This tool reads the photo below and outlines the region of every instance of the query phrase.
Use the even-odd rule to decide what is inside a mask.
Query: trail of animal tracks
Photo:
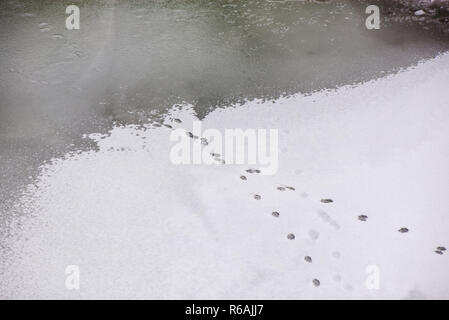
[[[449,254],[435,254],[437,246],[449,246],[449,221],[446,201],[449,188],[449,95],[449,55],[445,54],[409,69],[381,79],[304,96],[299,94],[269,102],[252,101],[235,108],[215,109],[202,122],[203,128],[279,128],[279,171],[271,176],[245,171],[251,167],[224,164],[210,165],[173,165],[169,160],[171,128],[148,126],[121,126],[113,128],[108,135],[92,134],[87,137],[96,141],[98,150],[69,154],[43,166],[35,184],[29,186],[21,201],[25,214],[10,240],[11,250],[1,278],[2,296],[10,298],[166,298],[204,299],[247,298],[254,299],[367,298],[449,298]],[[195,118],[189,106],[172,109],[164,123],[190,131]],[[67,265],[77,265],[80,269],[80,290],[69,291],[64,287]],[[366,283],[373,270],[379,271],[379,290],[370,290]]]

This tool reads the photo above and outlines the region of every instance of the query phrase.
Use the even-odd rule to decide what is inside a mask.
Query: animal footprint
[[[337,274],[333,276],[333,280],[336,282],[341,282],[342,278],[339,274]]]
[[[315,241],[319,238],[319,234],[315,229],[314,231],[313,229],[308,232],[310,238]]]
[[[336,251],[332,253],[332,256],[337,259],[339,259],[341,257],[341,253],[337,251]]]
[[[51,28],[51,27],[48,23],[44,22],[39,24],[39,28],[41,32],[46,32],[50,30]]]
[[[443,255],[444,251],[446,251],[446,248],[442,246],[438,246],[435,251],[435,253],[440,254],[438,255]]]
[[[284,186],[280,186],[276,188],[280,191],[286,191],[287,189],[293,191],[295,191],[295,188],[290,186],[288,186],[282,185]]]
[[[219,163],[224,165],[226,163],[224,159],[220,159],[220,154],[216,153],[211,153],[211,155],[215,161],[217,161]],[[242,181],[243,180],[246,180],[246,177],[245,176],[241,176]],[[243,177],[245,178],[242,178]]]
[[[322,211],[318,211],[318,215],[324,222],[329,224],[330,225],[335,229],[338,230],[340,228],[339,224],[326,213],[327,212]]]
[[[359,215],[358,218],[360,221],[367,221],[368,217],[369,216],[363,215]]]
[[[64,36],[61,34],[53,34],[52,37],[54,39],[64,39]]]
[[[343,288],[348,291],[352,291],[353,288],[352,285],[351,285],[347,283],[343,285]]]

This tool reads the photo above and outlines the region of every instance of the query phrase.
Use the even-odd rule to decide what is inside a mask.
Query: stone
[[[422,16],[426,14],[427,13],[423,10],[418,10],[413,13],[417,16]]]

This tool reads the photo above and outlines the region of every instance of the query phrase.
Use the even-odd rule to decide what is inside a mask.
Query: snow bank
[[[449,298],[449,254],[438,255],[434,251],[438,245],[449,247],[449,215],[446,202],[449,185],[449,55],[445,54],[393,76],[332,91],[321,91],[308,96],[297,95],[272,102],[249,102],[241,106],[214,111],[202,122],[203,128],[279,128],[280,161],[278,174],[271,176],[246,174],[247,166],[225,165],[172,165],[170,161],[170,127],[116,127],[106,136],[90,135],[98,144],[99,150],[68,155],[45,166],[35,185],[29,187],[23,202],[27,213],[18,232],[19,236],[11,245],[14,252],[0,281],[2,289],[0,296],[11,298],[147,298],[224,299],[245,298],[284,299],[339,298]],[[176,128],[190,129],[195,118],[189,108],[174,109],[165,121]],[[80,267],[80,290],[67,290],[65,269],[69,264]],[[369,289],[366,284],[374,269],[379,271],[379,289]],[[278,191],[277,186],[292,185],[296,190]],[[367,222],[357,219],[360,214],[368,215]],[[170,122],[171,117],[181,118],[183,123]],[[409,229],[409,233],[398,233],[403,226]],[[319,202],[324,198],[334,199],[332,203]],[[289,233],[295,234],[295,240],[286,239]],[[320,286],[314,287],[313,279],[319,279]],[[255,200],[253,194],[261,194],[261,200]],[[272,211],[280,212],[279,218],[273,217]],[[304,256],[311,256],[312,263],[305,261]],[[244,173],[248,180],[238,178]]]

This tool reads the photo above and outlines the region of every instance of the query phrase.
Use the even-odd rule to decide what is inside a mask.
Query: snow
[[[415,11],[414,14],[417,16],[421,16],[426,14],[426,12],[425,11],[420,9],[420,10]]]
[[[276,175],[247,174],[243,165],[174,165],[169,161],[171,128],[115,127],[108,135],[92,134],[85,138],[97,141],[98,150],[68,154],[45,165],[36,183],[29,186],[21,202],[26,213],[17,228],[17,237],[11,239],[12,252],[0,281],[2,297],[75,299],[80,298],[223,299],[286,299],[343,298],[354,299],[449,298],[449,254],[437,255],[434,251],[437,246],[449,246],[449,221],[446,201],[449,188],[449,96],[449,53],[382,79],[337,89],[281,98],[273,102],[252,101],[233,108],[215,110],[202,121],[203,128],[279,128],[279,169]],[[197,120],[189,106],[172,110],[166,121],[175,127],[191,130],[193,121]],[[80,266],[80,290],[66,290],[66,268],[70,265]],[[365,283],[373,271],[379,270],[379,289],[369,289]],[[280,185],[294,186],[295,190],[278,191]],[[171,117],[182,118],[182,123],[169,122]],[[397,232],[402,226],[410,229],[408,233]],[[368,217],[366,222],[357,219],[362,213]],[[321,203],[322,198],[331,198],[333,203]],[[313,279],[320,280],[320,286],[314,287]],[[294,241],[287,238],[289,233],[296,235]],[[312,263],[305,261],[304,256],[312,257]],[[277,218],[272,215],[273,210],[281,213]],[[246,182],[239,178],[243,173],[247,176]],[[260,200],[254,200],[254,194],[262,195]]]

